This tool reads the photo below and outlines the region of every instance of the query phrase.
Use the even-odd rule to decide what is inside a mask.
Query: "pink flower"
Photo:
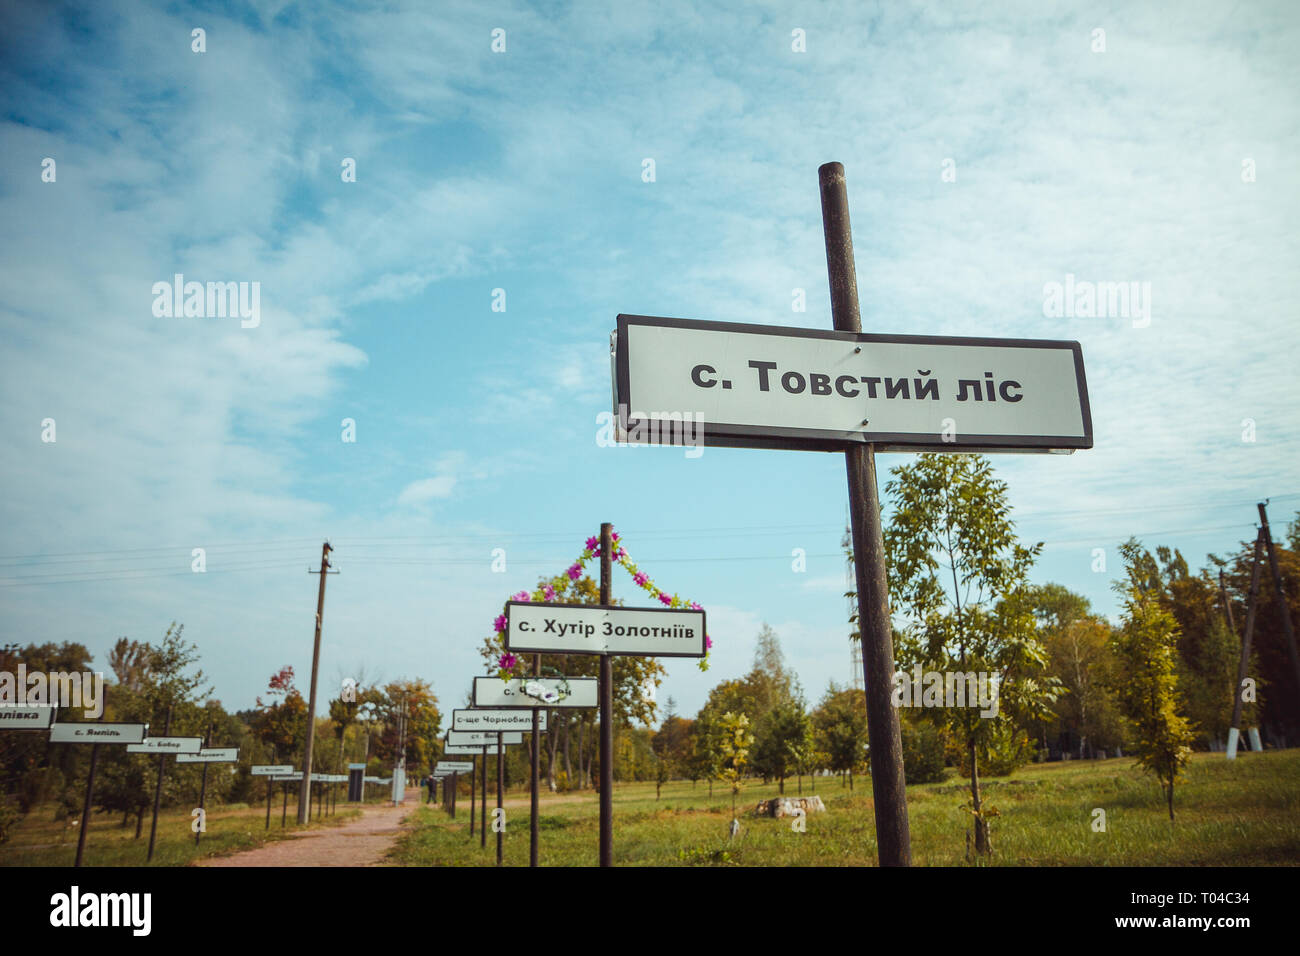
[[[620,539],[619,533],[611,531],[611,541],[616,542]]]
[[[706,650],[711,648],[713,645],[712,639],[706,634]]]
[[[507,620],[505,615],[499,615],[494,621],[494,628],[497,633],[501,633],[506,630]]]
[[[571,580],[578,580],[582,574],[582,569],[580,565],[575,563],[566,570]]]
[[[525,591],[522,591],[512,596],[512,600],[517,601],[526,602],[530,600],[529,592]]]
[[[690,608],[696,610],[703,610],[702,606],[696,602],[690,602]]]
[[[544,600],[548,602],[553,602],[557,600],[557,594],[553,586],[549,584],[547,584],[544,589]]]
[[[597,548],[599,544],[599,540],[595,536],[591,536],[586,541],[586,548],[589,550],[593,550]]]
[[[637,572],[633,577],[634,582],[639,586],[645,587],[649,577],[642,572]]]
[[[667,593],[660,592],[659,599],[663,604],[667,605],[671,605],[672,599]]]
[[[620,559],[625,558],[627,554],[625,550],[620,546],[614,554],[614,559]]]
[[[500,656],[498,663],[500,668],[507,670],[513,670],[517,664],[517,660],[516,656],[508,652]]]

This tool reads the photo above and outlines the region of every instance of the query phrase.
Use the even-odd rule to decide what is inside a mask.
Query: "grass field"
[[[296,824],[296,795],[290,795],[286,826],[281,830],[282,801],[278,795],[273,803],[270,830],[266,830],[266,804],[248,807],[241,805],[207,808],[206,831],[196,848],[190,810],[165,810],[159,814],[157,843],[151,866],[182,866],[203,858],[221,856],[256,847],[302,830],[335,825],[357,817],[360,811],[339,803],[333,815],[326,814],[316,821],[316,804],[312,804],[312,823],[300,828]],[[8,842],[0,846],[0,866],[71,866],[75,859],[79,828],[54,819],[54,804],[36,806],[15,828]],[[122,828],[120,814],[98,813],[91,818],[82,866],[145,866],[151,815],[146,813],[141,839],[135,839],[135,819]]]
[[[1131,759],[1030,765],[1009,777],[984,780],[983,799],[1000,813],[992,822],[992,865],[1020,866],[1209,865],[1300,865],[1300,750],[1243,754],[1231,764],[1220,754],[1195,754],[1175,795],[1176,824],[1171,827],[1156,779],[1138,770]],[[759,800],[777,795],[777,786],[751,780],[738,798],[742,829],[736,840],[729,840],[730,792],[717,783],[711,800],[705,783],[675,782],[665,785],[657,802],[653,783],[616,785],[614,797],[614,860],[617,865],[859,866],[876,864],[870,778],[860,777],[852,793],[833,778],[819,778],[816,788],[828,812],[808,815],[805,833],[793,832],[790,819],[759,818],[748,812]],[[967,785],[952,777],[944,782],[907,788],[914,865],[966,865]],[[486,850],[469,837],[469,798],[461,796],[455,822],[440,809],[425,805],[413,819],[418,826],[399,841],[391,856],[398,865],[495,865],[495,834],[489,830]],[[592,791],[542,795],[539,817],[541,865],[595,865],[597,861],[597,795]],[[527,866],[529,845],[528,794],[515,789],[506,794],[505,865]],[[1093,832],[1094,808],[1105,810],[1106,832]],[[796,795],[795,780],[787,781],[786,795]],[[489,807],[495,807],[495,794],[489,785]],[[803,794],[811,793],[808,778],[803,779]]]

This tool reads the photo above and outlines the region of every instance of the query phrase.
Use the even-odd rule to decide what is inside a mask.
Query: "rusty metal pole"
[[[158,760],[158,767],[150,837],[147,854],[147,862],[151,862],[155,849],[158,817],[160,808],[161,793],[165,771],[165,754],[160,754]],[[169,704],[165,719],[163,736],[168,736],[170,729],[170,724],[173,708],[172,704]]]
[[[497,733],[497,789],[496,812],[494,816],[494,829],[496,833],[496,866],[502,865],[503,849],[504,822],[502,811],[504,783],[504,766],[503,757],[504,749],[502,732]]]
[[[870,754],[879,863],[883,866],[910,866],[910,840],[899,718],[892,701],[894,664],[885,560],[873,444],[853,443],[845,451],[864,670]],[[860,334],[861,326],[844,168],[836,161],[819,167],[819,180],[834,329]]]
[[[92,795],[96,770],[99,744],[95,743],[91,747],[90,765],[88,774],[86,794],[84,800],[74,867],[81,867],[86,842],[88,822],[92,811]]]
[[[298,822],[301,825],[308,823],[310,816],[310,784],[313,767],[314,736],[317,699],[317,688],[324,600],[327,572],[330,566],[328,556],[332,549],[328,542],[324,542],[322,549],[318,595],[318,606],[315,621],[314,640],[303,773],[299,795]]]
[[[202,768],[202,778],[199,803],[199,810],[205,810],[205,805],[208,770],[208,765],[205,761]],[[212,735],[212,721],[210,719],[205,739],[204,746],[207,747],[211,745]],[[196,847],[199,846],[203,830],[200,829],[195,832],[195,839]],[[268,816],[267,823],[269,829],[269,800],[268,803]]]
[[[1242,685],[1247,675],[1251,650],[1252,639],[1258,604],[1258,596],[1262,550],[1265,533],[1262,527],[1257,533],[1254,548],[1248,604],[1236,685],[1234,692],[1234,703],[1227,744],[1226,758],[1230,760],[1235,759],[1236,755],[1243,706],[1242,695]],[[1224,595],[1224,603],[1227,608],[1226,589]]]
[[[487,771],[489,750],[488,745],[484,744],[481,747],[483,758],[481,778],[480,821],[480,841],[481,849],[486,849],[486,835],[487,829],[486,818],[487,796]]]
[[[539,749],[540,745],[539,718],[540,709],[535,707],[532,710],[533,719],[532,736],[532,756],[530,790],[530,867],[538,867],[539,845]],[[541,675],[541,654],[535,654],[533,660],[533,675],[540,679]]]
[[[613,865],[612,856],[613,724],[613,694],[612,659],[607,653],[599,657],[600,779],[599,810],[599,865],[606,868]],[[609,606],[611,601],[611,524],[606,522],[600,527],[600,606]]]
[[[1300,656],[1297,652],[1297,646],[1287,598],[1284,589],[1266,512],[1266,502],[1258,503],[1258,508],[1276,596],[1287,642],[1287,649],[1296,682],[1296,689],[1300,692]]]

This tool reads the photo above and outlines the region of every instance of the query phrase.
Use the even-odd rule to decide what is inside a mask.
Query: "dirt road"
[[[362,808],[362,818],[339,826],[304,832],[283,840],[230,856],[206,860],[195,865],[220,867],[371,866],[385,865],[384,857],[402,831],[402,820],[420,805],[422,790],[418,787],[407,789],[407,799],[401,806],[371,805]]]

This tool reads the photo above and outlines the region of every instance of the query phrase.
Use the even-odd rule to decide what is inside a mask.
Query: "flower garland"
[[[697,602],[684,600],[675,593],[671,594],[661,589],[634,563],[620,542],[620,535],[616,532],[611,532],[611,544],[617,547],[611,556],[612,560],[622,566],[632,577],[636,584],[666,607],[704,610]],[[600,556],[600,540],[592,535],[586,541],[581,555],[565,570],[570,580],[577,581],[584,575],[587,561]],[[558,603],[558,594],[553,586],[547,583],[531,591],[521,591],[511,596],[510,601]],[[509,679],[519,662],[517,656],[507,651],[497,660],[502,679]],[[706,652],[697,665],[702,672],[708,670],[708,654],[713,642],[706,632],[705,638]],[[503,613],[494,620],[494,630],[499,635],[503,635],[506,629],[506,618]]]

